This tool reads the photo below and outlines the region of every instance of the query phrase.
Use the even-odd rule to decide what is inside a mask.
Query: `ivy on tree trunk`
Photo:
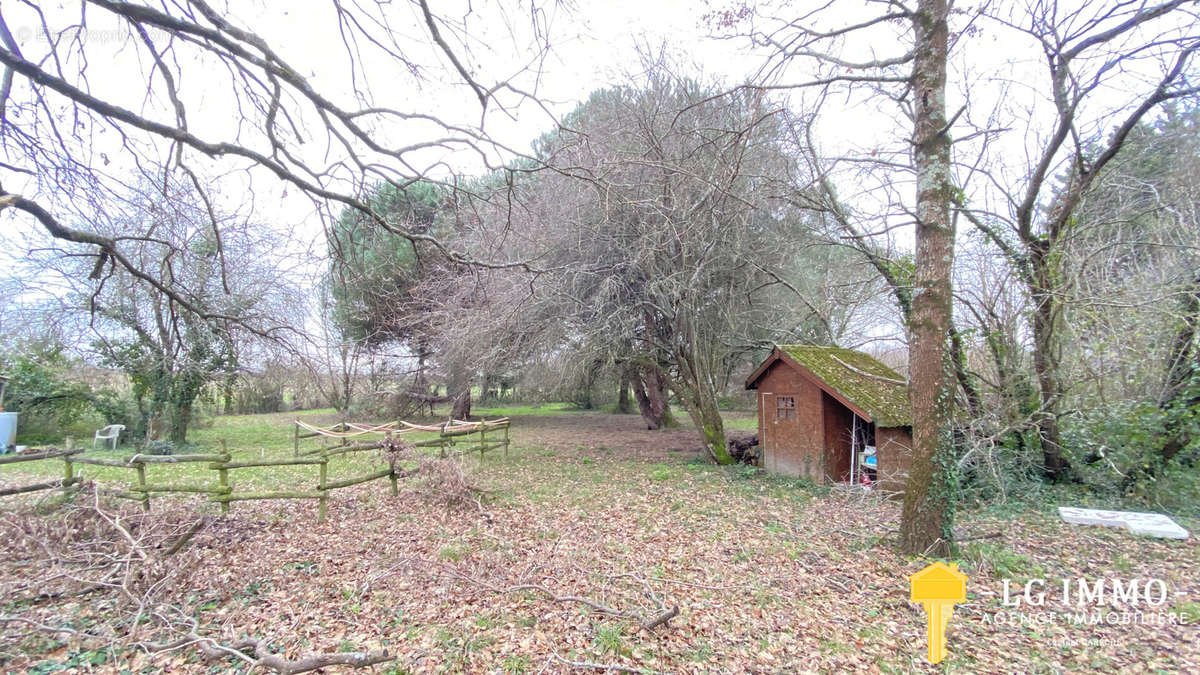
[[[915,38],[913,79],[914,155],[918,184],[915,268],[910,335],[910,396],[913,426],[913,447],[900,530],[900,546],[905,553],[947,555],[953,546],[952,527],[957,482],[951,430],[955,383],[946,345],[952,314],[951,273],[953,260],[954,228],[950,207],[953,190],[950,174],[951,141],[948,135],[945,94],[948,47],[948,9],[946,0],[921,0],[912,18]]]

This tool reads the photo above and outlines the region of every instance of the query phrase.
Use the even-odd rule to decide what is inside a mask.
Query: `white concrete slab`
[[[1167,515],[1152,513],[1113,511],[1059,506],[1059,513],[1064,522],[1082,525],[1096,525],[1112,527],[1122,527],[1133,533],[1161,538],[1187,539],[1190,534]]]

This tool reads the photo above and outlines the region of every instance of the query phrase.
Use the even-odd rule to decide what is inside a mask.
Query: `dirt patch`
[[[598,455],[613,454],[624,460],[659,462],[675,457],[690,457],[701,454],[702,448],[697,432],[692,427],[651,431],[647,429],[639,416],[596,413],[546,415],[513,417],[512,433],[515,444],[521,447],[539,447],[553,450],[564,456],[594,457]]]

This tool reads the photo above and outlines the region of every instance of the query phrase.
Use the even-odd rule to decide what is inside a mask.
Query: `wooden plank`
[[[221,487],[205,487],[161,485],[148,484],[143,487],[141,486],[128,488],[130,491],[151,493],[156,492],[181,492],[200,493],[221,494],[227,491]]]
[[[482,425],[474,424],[469,428],[464,428],[460,429],[448,428],[441,433],[441,437],[453,437],[469,435],[479,433]]]
[[[126,463],[124,460],[117,459],[99,458],[77,456],[71,458],[70,462],[82,464],[105,466],[112,466],[126,468],[134,468],[136,465]]]
[[[73,478],[69,479],[61,479],[12,488],[0,489],[0,496],[6,496],[38,491],[68,486],[78,482],[78,479]]]
[[[27,454],[18,454],[0,455],[0,464],[5,464],[34,461],[51,458],[70,456],[82,453],[84,449],[69,449]]]
[[[210,500],[219,502],[228,501],[257,500],[284,499],[319,499],[325,496],[325,492],[298,492],[280,491],[276,492],[250,493],[220,495],[209,498]]]
[[[229,494],[233,491],[228,479],[228,470],[222,466],[218,466],[218,482],[223,494]],[[222,438],[220,441],[222,449],[222,455],[226,457],[225,462],[229,461],[231,456],[228,450],[226,439]],[[228,514],[230,510],[230,503],[226,501],[220,502],[220,510],[223,515]],[[209,468],[215,467],[210,463]]]
[[[174,455],[145,455],[139,454],[126,458],[126,462],[133,463],[140,462],[145,463],[164,464],[198,462],[221,462],[228,461],[232,458],[227,455],[214,455],[196,454]]]
[[[326,487],[328,462],[326,458],[322,458],[322,462],[319,467],[318,490],[323,496],[319,499],[318,518],[318,522],[325,523],[327,508],[327,500],[326,496],[328,493]]]
[[[324,489],[335,489],[342,488],[390,476],[392,472],[390,468],[368,474],[344,480],[328,482],[324,484]]]
[[[149,493],[145,491],[146,483],[146,476],[144,464],[138,463],[134,465],[137,476],[137,487],[142,489],[138,490],[143,493],[142,502],[141,502],[143,511],[149,512],[150,508]]]
[[[118,498],[127,499],[140,502],[144,499],[144,495],[139,494],[122,490],[106,488],[97,488],[97,491],[101,494],[118,497]]]
[[[235,461],[211,464],[209,469],[234,469],[269,466],[312,465],[322,464],[325,460],[319,458],[286,458],[282,459],[270,459]]]
[[[326,456],[332,456],[354,452],[366,451],[379,449],[383,446],[383,442],[372,442],[372,443],[338,446],[334,448],[328,449],[323,453]]]

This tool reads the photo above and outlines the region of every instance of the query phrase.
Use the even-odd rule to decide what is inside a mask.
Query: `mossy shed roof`
[[[778,345],[772,353],[746,381],[747,389],[757,389],[757,381],[777,359],[800,367],[814,377],[832,394],[843,399],[866,414],[879,427],[911,426],[911,419],[907,385],[899,374],[868,354],[844,348],[801,345]]]

